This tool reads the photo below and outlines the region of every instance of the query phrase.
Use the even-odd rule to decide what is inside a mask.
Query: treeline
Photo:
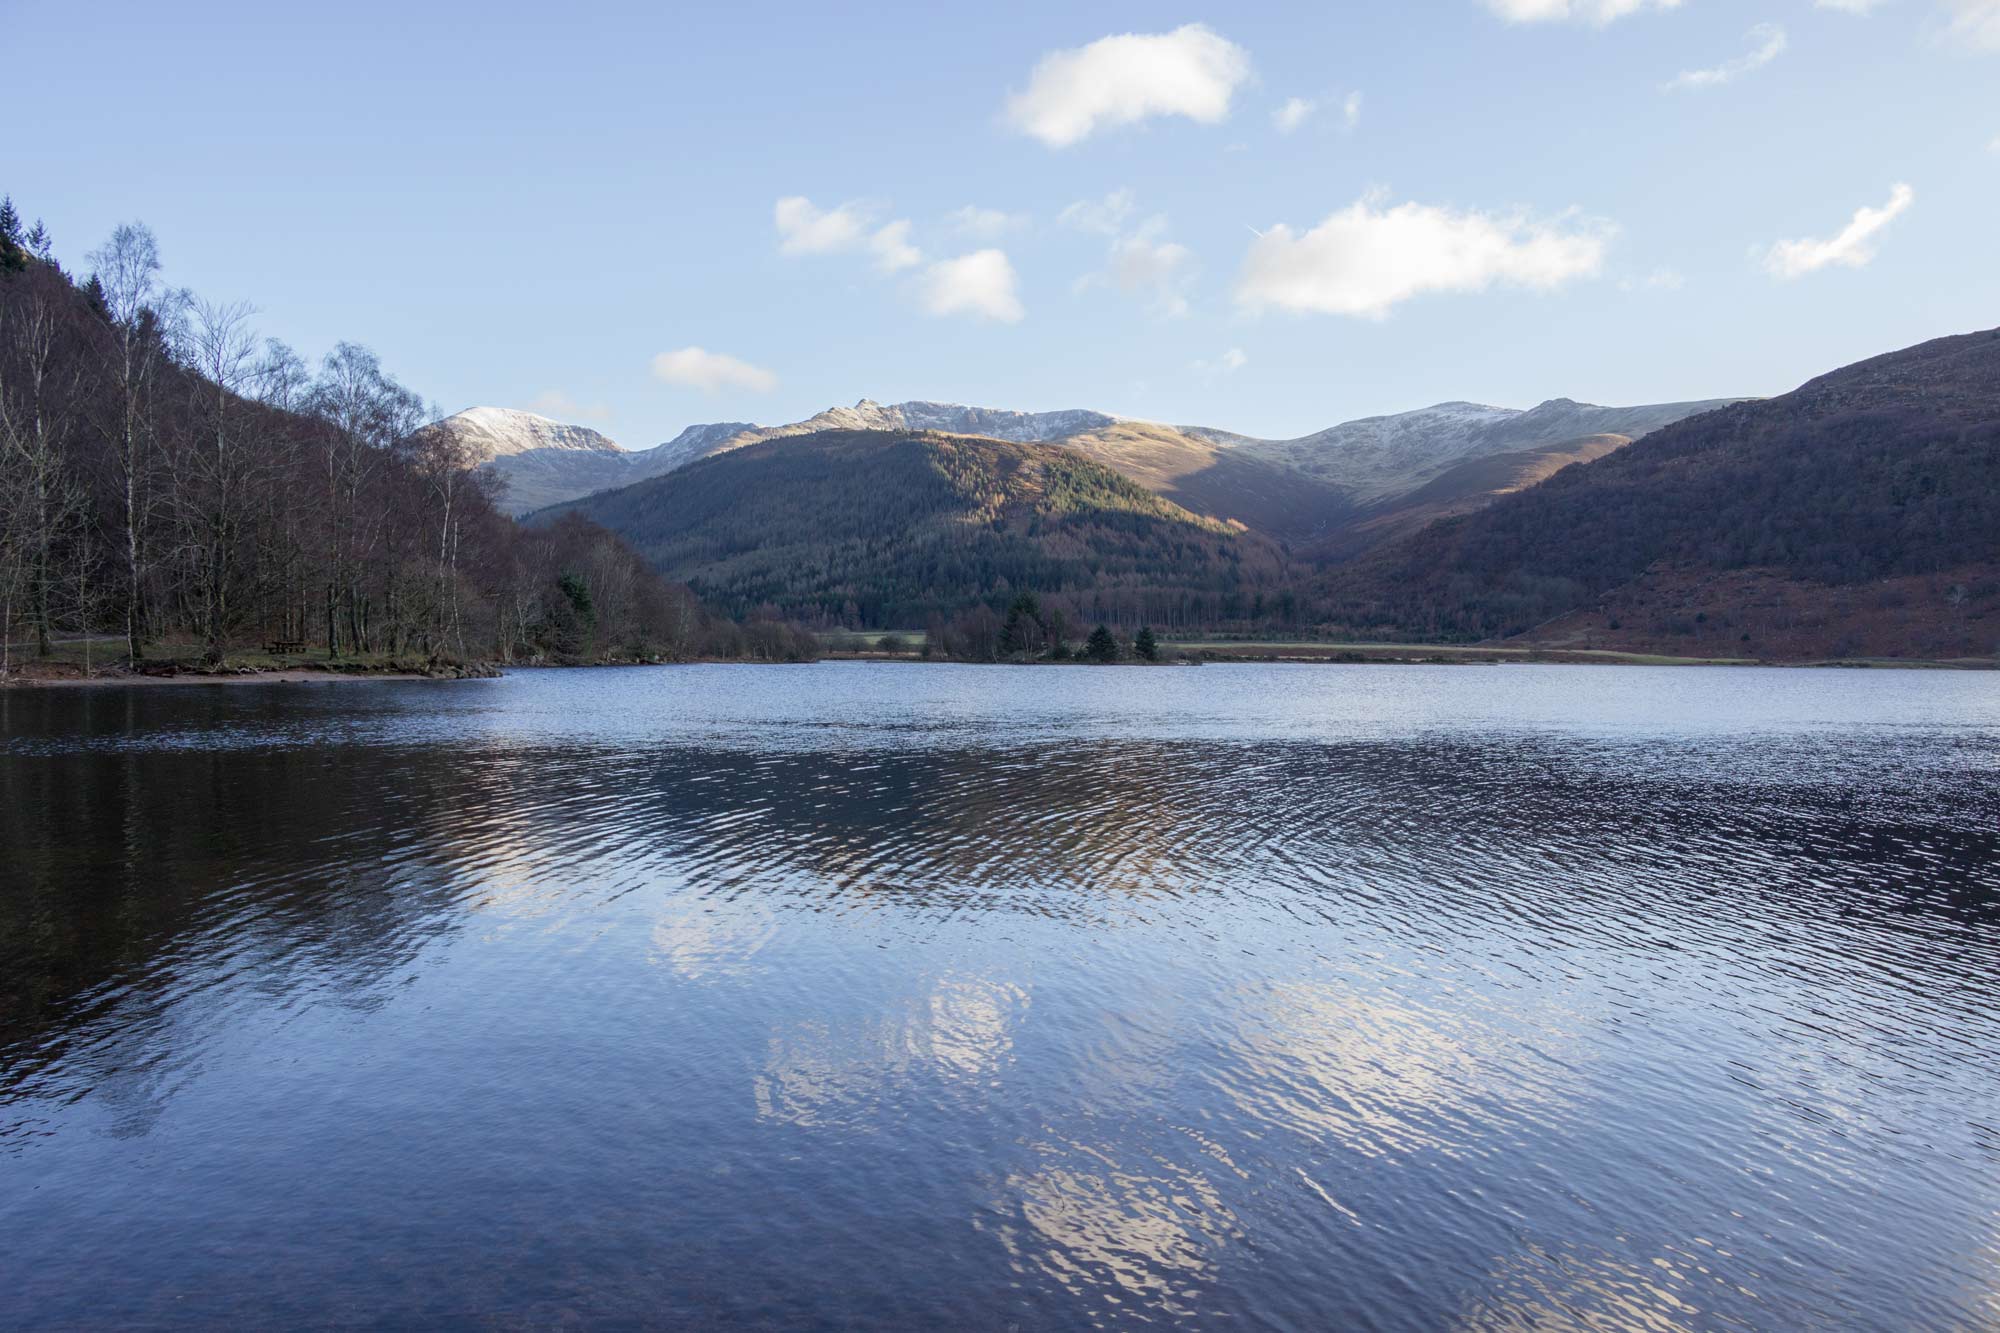
[[[0,205],[0,670],[56,651],[62,639],[117,634],[130,661],[185,654],[212,664],[254,645],[333,658],[535,661],[671,660],[710,656],[791,659],[814,655],[811,637],[777,623],[740,626],[710,613],[686,587],[665,582],[612,533],[580,519],[524,530],[498,511],[490,487],[447,434],[419,429],[438,414],[390,376],[366,348],[343,342],[315,368],[282,343],[256,337],[249,309],[165,286],[157,242],[143,225],[122,225],[89,259],[81,282],[61,268],[45,226],[25,227],[10,200]]]
[[[1059,599],[1043,599],[1029,592],[1016,595],[1001,614],[983,603],[948,617],[934,613],[927,622],[922,656],[973,663],[1088,661],[1106,664],[1122,660],[1160,661],[1162,649],[1151,625],[1141,625],[1128,641],[1101,621],[1085,635],[1078,627],[1084,623]],[[891,635],[876,646],[883,651],[897,651]]]

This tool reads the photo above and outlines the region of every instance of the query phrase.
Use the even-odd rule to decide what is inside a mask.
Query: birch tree
[[[118,226],[105,246],[90,255],[110,319],[115,347],[109,370],[111,393],[110,456],[120,519],[119,554],[123,567],[127,652],[135,663],[143,656],[147,613],[146,583],[150,567],[158,449],[153,399],[166,351],[160,308],[164,294],[159,279],[161,268],[157,243],[149,228],[137,223]]]

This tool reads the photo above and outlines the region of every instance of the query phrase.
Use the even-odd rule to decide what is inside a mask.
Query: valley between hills
[[[728,422],[694,425],[653,449],[630,451],[594,431],[503,408],[475,408],[429,426],[499,488],[499,504],[534,525],[574,512],[617,533],[657,570],[732,616],[859,632],[936,627],[1029,594],[1073,626],[1149,624],[1178,635],[1502,645],[1732,660],[1985,659],[2000,652],[2000,333],[1948,337],[1832,372],[1778,398],[1605,407],[1558,399],[1524,411],[1456,401],[1280,440],[1081,411],[1033,412],[866,400],[777,427]]]

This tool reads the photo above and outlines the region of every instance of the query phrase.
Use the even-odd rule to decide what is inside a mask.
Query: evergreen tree
[[[546,620],[542,627],[542,635],[559,656],[575,658],[585,655],[590,647],[596,620],[594,600],[584,579],[573,572],[565,572],[556,580],[561,599],[549,607]]]
[[[1091,661],[1102,664],[1115,662],[1119,659],[1120,653],[1117,641],[1107,626],[1099,624],[1091,633],[1085,645],[1084,654]]]
[[[1134,639],[1134,652],[1140,658],[1150,662],[1159,661],[1159,646],[1156,638],[1149,626],[1142,626]]]
[[[10,197],[0,197],[0,273],[23,271],[27,265],[27,252],[21,243],[22,239],[20,220]]]
[[[1001,634],[1000,651],[1003,658],[1025,653],[1038,646],[1041,626],[1039,602],[1031,593],[1021,593],[1010,604]]]
[[[24,240],[25,247],[38,259],[44,262],[53,262],[52,247],[52,240],[43,222],[38,218],[35,225],[27,234]]]

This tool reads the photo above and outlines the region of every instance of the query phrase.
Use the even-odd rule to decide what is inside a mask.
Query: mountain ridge
[[[661,475],[705,458],[761,443],[836,430],[929,431],[1075,449],[1209,516],[1242,521],[1284,541],[1316,542],[1437,481],[1470,458],[1536,449],[1590,436],[1641,437],[1665,423],[1734,399],[1611,408],[1556,398],[1525,410],[1452,400],[1415,411],[1350,421],[1290,440],[1261,439],[1211,427],[1180,426],[1086,409],[1031,412],[921,400],[887,404],[863,397],[850,407],[831,407],[803,420],[770,427],[740,422],[697,423],[650,450],[628,450],[586,428],[568,428],[603,447],[578,448],[554,437],[561,424],[510,409],[474,408],[432,425],[431,430],[470,425],[483,467],[508,483],[507,509],[522,513]],[[521,443],[499,450],[486,439],[494,420],[510,421]],[[1478,503],[1481,492],[1460,499]]]

